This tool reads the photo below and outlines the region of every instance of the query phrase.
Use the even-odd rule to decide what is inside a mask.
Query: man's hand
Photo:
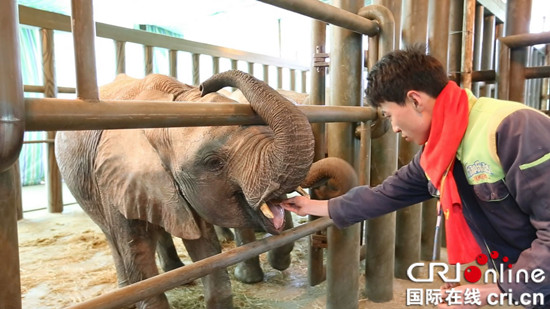
[[[283,201],[280,204],[283,208],[287,210],[295,213],[301,216],[309,215],[322,216],[328,216],[328,200],[312,200],[307,197],[303,196],[297,196]]]

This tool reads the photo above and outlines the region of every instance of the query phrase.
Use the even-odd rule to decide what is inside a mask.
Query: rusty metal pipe
[[[95,55],[95,24],[93,18],[93,8],[91,0],[71,0],[72,16],[72,29],[74,45],[77,88],[77,96],[82,99],[93,101],[98,101],[98,94],[97,77]]]
[[[545,44],[550,43],[550,32],[542,32],[540,33],[533,33],[517,34],[499,38],[500,41],[505,44],[510,48],[516,48],[523,47],[540,44]]]
[[[2,25],[2,30],[0,33],[0,40],[2,43],[2,48],[0,48],[0,172],[6,171],[18,158],[22,145],[25,126],[24,119],[24,105],[22,89],[22,83],[19,50],[19,37],[17,19],[18,13],[15,1],[2,2],[0,13],[0,25]]]
[[[316,19],[329,23],[333,25],[342,27],[355,32],[366,35],[373,36],[379,34],[379,29],[378,24],[370,20],[360,17],[353,13],[325,3],[315,0],[302,0],[298,1],[288,0],[259,0],[259,1],[304,15]]]
[[[391,300],[393,296],[393,289],[395,229],[395,212],[367,221],[367,256],[366,265],[367,283],[365,291],[368,298],[376,302],[382,302]],[[387,132],[384,135],[373,140],[371,145],[372,151],[372,165],[377,167],[371,171],[370,185],[374,185],[379,183],[397,170],[397,136],[392,132]],[[378,56],[382,56],[395,49],[395,22],[392,13],[385,7],[378,5],[372,5],[361,8],[358,13],[362,17],[375,19],[380,25],[380,34],[378,38]]]
[[[68,309],[78,309],[99,308],[103,309],[118,308],[135,303],[140,300],[150,297],[200,278],[215,270],[221,269],[258,255],[262,253],[283,245],[289,243],[332,225],[332,219],[325,217],[289,230],[287,230],[280,234],[252,242],[210,257],[195,262],[189,265],[172,270],[127,286],[118,289],[73,306],[68,307]]]
[[[83,100],[36,98],[25,98],[26,110],[27,131],[54,130],[82,130],[136,128],[193,126],[264,124],[260,117],[254,113],[249,104],[239,103],[218,104],[220,103],[173,102],[121,101],[99,101],[92,104]],[[376,111],[369,107],[349,106],[345,107],[337,106],[299,106],[298,108],[303,111],[311,122],[355,122],[372,120],[376,118]]]

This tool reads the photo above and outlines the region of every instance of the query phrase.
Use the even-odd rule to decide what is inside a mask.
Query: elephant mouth
[[[264,222],[266,229],[269,233],[275,234],[279,234],[283,230],[285,221],[284,210],[280,204],[280,201],[276,200],[269,201],[263,202],[260,208],[261,216]]]

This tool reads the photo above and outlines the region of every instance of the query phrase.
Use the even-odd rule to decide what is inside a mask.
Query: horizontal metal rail
[[[44,93],[45,91],[45,86],[33,85],[24,85],[24,92],[40,93]],[[70,93],[75,94],[76,92],[76,88],[74,87],[57,87],[57,92],[60,93]]]
[[[543,32],[541,33],[533,33],[512,35],[504,37],[499,38],[500,41],[510,48],[514,48],[525,47],[540,44],[546,44],[550,43],[550,32]]]
[[[137,43],[146,46],[151,46],[192,53],[209,55],[215,57],[219,57],[275,66],[307,71],[310,69],[309,64],[305,64],[294,61],[228,48],[162,35],[139,30],[125,28],[107,24],[96,22],[96,35],[100,37],[112,39],[116,41]],[[71,32],[71,17],[56,13],[43,11],[20,5],[19,8],[19,22],[23,24],[43,28]]]
[[[87,101],[79,100],[44,98],[25,98],[26,112],[26,131],[43,131],[113,129],[167,127],[264,124],[263,120],[253,111],[249,104],[243,103],[229,103],[225,104],[215,103],[180,102],[120,101],[97,101],[92,103]],[[376,110],[370,107],[359,107],[313,106],[306,105],[297,107],[308,117],[310,122],[357,122],[374,120],[377,116]]]
[[[258,255],[272,249],[294,241],[331,226],[333,223],[332,219],[324,217],[283,232],[279,235],[272,236],[243,245],[211,257],[200,260],[185,266],[156,276],[113,291],[73,306],[68,307],[67,309],[78,309],[99,308],[103,309],[118,308],[135,303],[141,300],[164,292],[202,277],[215,270],[221,269]]]
[[[379,34],[380,30],[378,23],[369,19],[357,15],[356,12],[350,12],[326,3],[316,0],[302,0],[298,1],[292,0],[259,0],[259,1],[304,15],[316,19],[338,26],[342,27],[361,34],[372,36]]]

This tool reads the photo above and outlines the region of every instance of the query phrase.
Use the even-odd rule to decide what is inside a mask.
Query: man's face
[[[432,108],[425,108],[428,106],[423,106],[422,104],[427,102],[421,102],[407,98],[404,106],[398,104],[394,102],[390,102],[386,101],[381,104],[382,114],[391,121],[393,132],[400,133],[405,140],[414,142],[419,145],[423,145],[427,140],[429,136],[431,125]]]

